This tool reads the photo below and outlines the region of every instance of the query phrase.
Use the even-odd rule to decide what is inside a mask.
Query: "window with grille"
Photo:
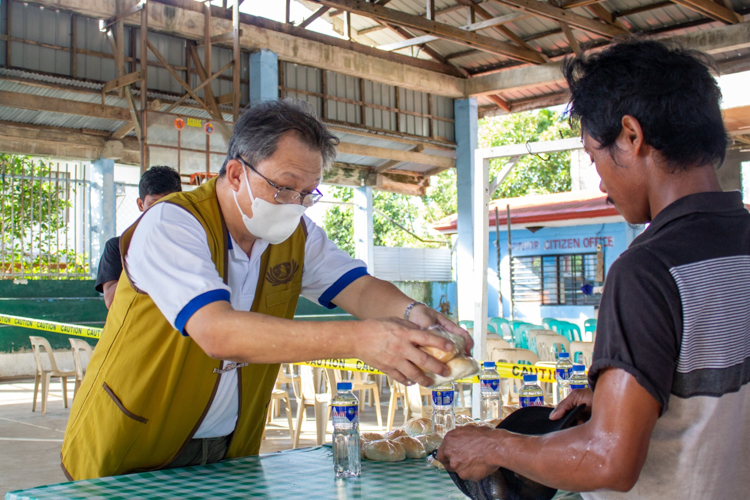
[[[589,285],[593,287],[602,286],[604,278],[602,257],[594,253],[588,254],[577,254],[534,256],[514,257],[512,261],[512,293],[515,302],[536,302],[545,305],[599,305],[601,295],[593,293],[589,295],[583,293],[582,285]]]

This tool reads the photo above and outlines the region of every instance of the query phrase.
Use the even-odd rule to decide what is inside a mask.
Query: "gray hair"
[[[241,156],[253,166],[272,156],[276,151],[279,139],[285,133],[292,130],[296,131],[301,141],[312,149],[321,152],[324,168],[332,163],[336,155],[336,147],[339,143],[339,139],[329,131],[323,123],[316,117],[314,108],[305,101],[287,99],[263,101],[242,113],[235,125],[233,134],[229,142],[227,156],[219,174],[223,176],[226,172],[226,166],[229,161]]]

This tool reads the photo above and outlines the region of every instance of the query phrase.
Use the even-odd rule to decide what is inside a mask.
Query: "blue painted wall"
[[[613,262],[623,252],[642,229],[634,228],[623,222],[562,227],[545,227],[533,233],[526,228],[511,231],[514,257],[525,256],[595,253],[597,243],[602,243],[605,263],[605,278]],[[510,284],[510,274],[507,243],[507,231],[501,227],[499,240],[501,273],[498,278],[497,258],[498,254],[494,228],[490,227],[490,232],[488,286],[489,316],[511,317]],[[592,305],[571,306],[563,305],[543,305],[539,303],[517,302],[515,309],[515,318],[537,323],[546,317],[569,320],[582,326],[585,319],[596,317],[596,308]],[[498,298],[498,289],[502,290],[502,310]]]

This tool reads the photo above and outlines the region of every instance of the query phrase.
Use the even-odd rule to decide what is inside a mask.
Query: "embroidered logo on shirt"
[[[285,262],[272,267],[266,274],[266,280],[274,286],[286,284],[292,281],[294,276],[297,271],[299,266],[295,260],[290,261],[292,262]]]

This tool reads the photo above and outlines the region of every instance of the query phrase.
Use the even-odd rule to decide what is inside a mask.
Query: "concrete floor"
[[[38,399],[36,413],[31,411],[34,385],[32,380],[0,382],[0,499],[4,498],[6,492],[47,484],[67,481],[60,467],[60,451],[70,409],[63,407],[61,384],[57,378],[52,381],[46,414],[41,414],[41,403]],[[266,437],[262,444],[261,453],[266,453],[290,449],[291,445],[286,416],[282,409],[281,416],[274,418],[267,428]],[[310,447],[316,444],[315,424],[312,408],[308,408],[308,418],[303,424],[299,447]],[[361,431],[383,431],[377,424],[375,407],[366,406],[361,418]],[[389,396],[387,392],[381,396],[383,421],[386,422]],[[396,414],[394,426],[403,425],[403,413],[400,409]],[[73,396],[73,384],[69,383],[68,398]],[[293,419],[296,414],[296,404],[292,395]],[[330,424],[326,440],[330,440],[332,428]]]

